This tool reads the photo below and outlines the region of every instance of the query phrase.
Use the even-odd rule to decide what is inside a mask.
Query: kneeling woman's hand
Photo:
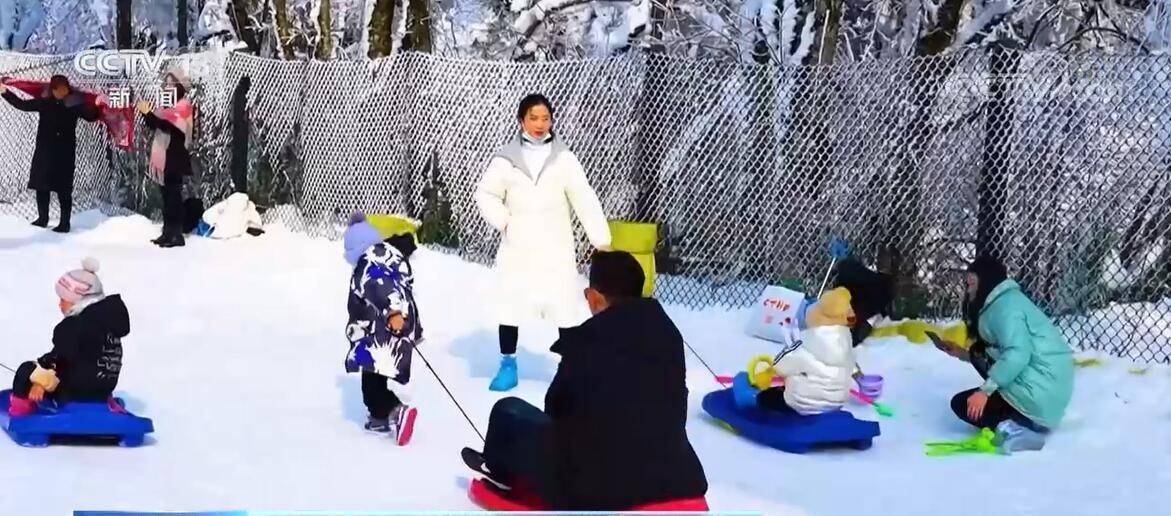
[[[970,395],[967,402],[968,415],[971,421],[978,421],[982,416],[989,398],[989,395],[979,389]]]

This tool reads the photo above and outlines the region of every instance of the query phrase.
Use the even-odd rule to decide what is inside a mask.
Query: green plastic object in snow
[[[925,444],[926,448],[925,453],[929,456],[945,456],[966,453],[999,454],[999,449],[993,442],[995,434],[992,430],[984,428],[971,438],[958,441],[943,441],[929,442]]]

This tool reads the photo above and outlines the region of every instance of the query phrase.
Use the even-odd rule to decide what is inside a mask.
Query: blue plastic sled
[[[870,449],[874,437],[881,435],[878,422],[859,420],[847,411],[838,411],[817,415],[805,416],[792,412],[775,412],[754,407],[745,409],[737,408],[731,388],[707,393],[702,402],[702,407],[709,415],[727,424],[739,434],[755,442],[791,453],[804,453],[816,446],[846,446],[859,450]]]
[[[48,446],[51,437],[115,438],[120,446],[135,447],[143,445],[145,434],[154,432],[153,421],[129,413],[119,414],[111,411],[107,403],[73,402],[58,407],[54,410],[40,409],[36,414],[11,418],[8,413],[10,390],[2,390],[0,394],[0,425],[16,443],[22,446],[37,447]],[[119,405],[124,405],[121,399],[115,399]]]

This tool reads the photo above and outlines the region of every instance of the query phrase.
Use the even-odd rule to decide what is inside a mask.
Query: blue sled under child
[[[100,265],[96,259],[86,258],[81,269],[68,272],[59,279],[55,288],[64,318],[54,329],[52,349],[35,361],[24,362],[16,369],[12,389],[0,392],[3,413],[2,426],[18,443],[29,445],[46,445],[50,435],[118,435],[125,446],[141,445],[143,434],[153,431],[152,422],[128,414],[120,400],[111,397],[120,376],[123,350],[121,339],[129,335],[129,315],[120,295],[106,295],[97,273]]]

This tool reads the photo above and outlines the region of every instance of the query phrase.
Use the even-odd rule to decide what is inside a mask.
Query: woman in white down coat
[[[611,237],[603,209],[576,156],[551,130],[553,110],[551,103],[543,95],[529,95],[521,101],[518,111],[520,134],[492,158],[476,192],[475,199],[483,218],[503,235],[494,265],[500,281],[495,301],[499,323],[501,366],[489,389],[496,391],[508,391],[517,385],[516,349],[520,322],[531,319],[541,319],[552,322],[562,329],[581,324],[585,310],[577,266],[575,240],[570,213],[571,209],[582,223],[592,245],[601,250],[609,250]]]

